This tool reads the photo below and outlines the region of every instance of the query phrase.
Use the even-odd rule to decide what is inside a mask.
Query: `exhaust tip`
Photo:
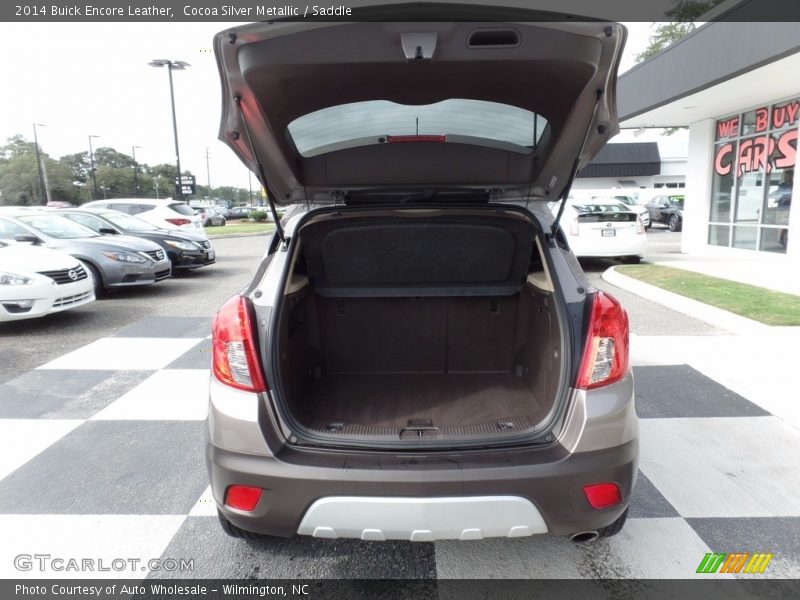
[[[596,539],[599,535],[597,531],[588,531],[586,532],[582,532],[576,533],[570,536],[571,541],[578,543],[583,543],[591,541]]]

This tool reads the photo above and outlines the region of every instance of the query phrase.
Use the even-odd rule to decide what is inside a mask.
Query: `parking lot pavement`
[[[668,329],[656,335],[638,334],[631,341],[641,428],[640,471],[626,527],[618,536],[581,545],[547,535],[530,538],[427,543],[327,540],[299,537],[250,543],[225,537],[217,522],[206,479],[203,436],[210,346],[208,324],[212,308],[202,308],[184,299],[165,314],[143,315],[90,341],[52,355],[0,385],[0,577],[84,577],[84,572],[15,571],[12,557],[24,553],[111,560],[117,557],[194,559],[193,571],[149,571],[144,561],[133,571],[94,573],[90,576],[138,577],[495,578],[565,577],[570,578],[692,578],[706,552],[770,552],[775,554],[763,577],[800,577],[800,466],[796,459],[800,445],[800,430],[770,412],[763,396],[753,392],[760,379],[771,377],[768,367],[750,374],[747,384],[710,367],[716,354],[724,351],[737,336],[675,335]],[[231,290],[211,287],[202,292],[224,297]]]

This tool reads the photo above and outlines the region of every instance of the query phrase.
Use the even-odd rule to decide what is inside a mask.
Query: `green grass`
[[[225,226],[206,227],[205,231],[210,238],[223,236],[233,234],[240,234],[247,233],[251,234],[270,233],[274,230],[274,224],[264,222],[258,223],[245,221],[228,222]]]
[[[688,271],[659,265],[618,266],[617,271],[622,274],[681,295],[768,325],[781,326],[800,326],[800,296],[774,291],[759,287]]]

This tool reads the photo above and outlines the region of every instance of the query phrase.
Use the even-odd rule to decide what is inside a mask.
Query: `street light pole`
[[[93,186],[94,194],[92,200],[96,199],[98,194],[97,189],[96,172],[93,154],[92,138],[98,138],[100,136],[88,134],[90,153],[90,157],[91,171]]]
[[[36,126],[46,126],[39,123],[34,123],[33,126],[36,158],[40,189],[40,196],[41,204],[45,205],[47,201],[45,181],[41,161]]]
[[[134,175],[134,197],[138,197],[138,193],[139,191],[138,187],[137,170],[138,172],[135,151],[137,148],[141,149],[141,147],[134,145],[132,148],[133,165]]]
[[[150,62],[149,65],[155,67],[167,67],[168,72],[170,93],[174,140],[176,156],[177,178],[177,195],[179,200],[183,200],[183,191],[181,183],[181,173],[182,175],[180,161],[178,135],[176,114],[172,70],[182,70],[191,65],[183,61],[173,61],[165,59],[158,59]]]

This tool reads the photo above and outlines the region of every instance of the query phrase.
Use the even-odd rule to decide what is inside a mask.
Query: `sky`
[[[228,148],[217,139],[220,115],[220,91],[219,78],[211,43],[214,34],[235,25],[231,23],[141,23],[0,23],[0,116],[0,144],[16,133],[33,140],[33,122],[45,125],[36,129],[42,150],[55,157],[89,150],[89,134],[100,136],[92,141],[94,147],[109,146],[130,155],[135,145],[137,161],[152,164],[175,162],[167,69],[147,66],[152,59],[184,60],[192,65],[184,71],[173,71],[182,169],[195,173],[200,184],[207,184],[206,149],[209,153],[211,186],[229,185],[248,188],[248,172]],[[652,25],[645,23],[627,23],[629,36],[621,67],[621,73],[634,65],[635,55],[646,47]],[[641,132],[634,138],[632,132],[625,132],[618,141],[651,141],[657,138],[657,132]]]

